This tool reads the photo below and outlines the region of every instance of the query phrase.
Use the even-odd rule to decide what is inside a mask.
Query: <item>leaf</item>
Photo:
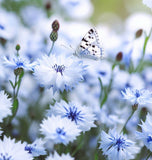
[[[10,79],[9,81],[10,83],[13,89],[14,89],[14,86],[12,81]]]
[[[13,116],[15,116],[18,109],[18,99],[16,99],[18,98],[14,99],[13,103],[13,107],[12,110]]]

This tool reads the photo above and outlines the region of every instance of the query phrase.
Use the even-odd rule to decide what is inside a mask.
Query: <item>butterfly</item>
[[[81,58],[87,58],[96,60],[101,59],[104,57],[103,49],[100,43],[98,34],[95,28],[91,28],[87,33],[82,39],[75,53],[75,55]]]

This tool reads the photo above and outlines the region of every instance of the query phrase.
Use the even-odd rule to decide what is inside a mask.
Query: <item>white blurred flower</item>
[[[55,153],[50,155],[45,159],[48,160],[74,160],[74,158],[70,156],[69,152],[68,154],[63,154],[60,156],[55,150]]]
[[[149,91],[145,89],[139,89],[141,90],[130,88],[126,88],[125,91],[121,91],[123,98],[129,101],[134,105],[135,104],[142,104],[140,105],[147,104],[151,104],[152,102],[152,92]]]
[[[152,0],[143,0],[143,4],[144,4],[148,7],[152,9]]]
[[[79,130],[74,122],[71,122],[71,120],[64,118],[64,119],[59,116],[56,116],[56,118],[53,114],[50,118],[49,116],[48,118],[43,120],[40,126],[41,127],[40,130],[43,135],[44,135],[47,140],[51,140],[54,144],[63,143],[65,145],[66,145],[70,142],[72,142],[77,138],[75,137],[79,136],[81,131]]]
[[[57,56],[53,54],[52,53],[49,57],[45,55],[40,59],[38,61],[38,65],[35,67],[34,74],[36,78],[39,82],[42,85],[49,88],[52,87],[54,92],[58,90],[59,92],[59,90],[63,92],[64,88],[66,90],[71,90],[78,82],[83,80],[83,74],[85,70],[83,65],[82,62],[83,61],[78,61],[76,60],[72,57],[67,57],[64,55]]]
[[[32,144],[28,144],[25,146],[25,150],[29,152],[27,153],[29,153],[33,155],[33,157],[37,157],[41,155],[46,155],[46,153],[45,149],[43,145],[44,145],[45,141],[41,139],[36,139]]]
[[[2,38],[8,40],[15,38],[18,32],[19,24],[19,22],[17,16],[13,13],[5,11],[1,9],[0,10],[0,18],[1,16],[0,21],[0,38]]]
[[[26,160],[32,160],[32,156],[29,154],[28,153],[28,152],[24,150],[25,146],[25,144],[20,142],[20,141],[15,143],[15,139],[7,138],[5,135],[3,140],[4,141],[0,140],[0,159],[2,160],[6,159],[4,160],[21,160],[19,159]]]
[[[11,109],[12,105],[11,100],[7,97],[9,96],[5,94],[4,91],[0,91],[0,122],[2,122],[2,119],[6,117],[7,117],[7,116],[12,114]]]
[[[95,119],[96,121],[95,114],[93,114],[93,110],[90,110],[92,109],[86,106],[82,105],[81,105],[75,102],[71,102],[67,103],[63,100],[58,103],[57,101],[54,106],[50,106],[50,108],[49,112],[52,114],[61,116],[61,118],[66,118],[74,122],[78,127],[78,128],[84,132],[90,130],[92,126],[93,127],[97,127],[96,126],[94,123]]]
[[[61,6],[69,17],[79,19],[83,19],[88,18],[92,15],[93,11],[93,7],[90,0],[82,0],[84,1],[80,0],[59,0],[59,5],[61,5]]]

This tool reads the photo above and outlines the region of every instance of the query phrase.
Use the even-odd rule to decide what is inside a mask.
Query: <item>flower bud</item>
[[[54,32],[55,30],[57,32],[58,31],[60,26],[58,20],[54,20],[52,24],[52,28]]]
[[[56,31],[52,31],[50,35],[50,37],[51,41],[55,42],[56,41],[58,37],[58,33]]]
[[[23,72],[23,68],[18,68],[14,70],[14,74],[17,76],[21,74]]]
[[[48,10],[52,9],[51,8],[51,3],[49,2],[48,1],[45,5],[45,9]]]
[[[116,61],[121,61],[123,57],[123,53],[122,52],[118,52],[116,56]]]
[[[138,104],[134,104],[133,106],[132,104],[132,110],[135,111],[138,109]]]
[[[18,43],[15,48],[18,52],[20,49],[20,45]]]
[[[144,30],[141,29],[137,30],[137,31],[135,35],[136,38],[138,38],[142,35],[143,31]]]

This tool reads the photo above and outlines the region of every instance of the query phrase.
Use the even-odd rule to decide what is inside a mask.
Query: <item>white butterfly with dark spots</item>
[[[76,51],[75,55],[81,58],[87,58],[96,60],[101,59],[102,59],[104,55],[103,50],[103,49],[100,43],[98,34],[95,28],[91,28],[87,33],[82,39],[79,46],[78,47]]]

